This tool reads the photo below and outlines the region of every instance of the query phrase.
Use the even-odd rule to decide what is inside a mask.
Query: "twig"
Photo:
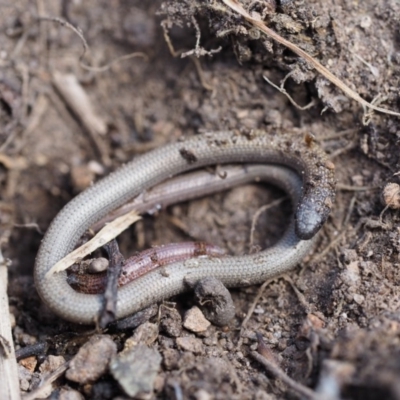
[[[288,48],[311,64],[314,68],[328,80],[344,92],[345,94],[365,107],[376,111],[395,116],[400,116],[400,113],[379,107],[366,101],[356,92],[350,88],[320,63],[306,52],[294,44],[282,37],[274,31],[266,26],[263,21],[253,18],[243,7],[237,0],[222,0],[224,4],[244,17],[249,22],[256,27],[262,32],[277,42]]]
[[[79,119],[95,145],[102,158],[103,163],[108,166],[111,165],[111,161],[109,157],[107,146],[103,138],[107,131],[107,124],[95,111],[89,98],[85,91],[73,74],[63,74],[56,71],[52,75],[54,85],[68,106]]]
[[[211,56],[216,53],[220,52],[223,48],[221,46],[215,49],[209,51],[201,47],[200,46],[200,36],[201,32],[197,22],[193,17],[192,19],[192,23],[196,31],[196,43],[195,48],[188,51],[184,50],[175,50],[168,32],[167,21],[162,21],[161,26],[163,30],[165,40],[170,52],[173,57],[177,57],[179,56],[182,58],[190,56],[194,56],[198,58],[206,55]]]
[[[247,312],[246,316],[243,320],[241,325],[239,339],[236,348],[240,348],[242,344],[243,339],[242,336],[244,330],[254,311],[266,287],[272,283],[275,279],[271,279],[266,281],[259,287],[257,294]]]
[[[118,281],[122,268],[124,258],[120,251],[117,243],[115,239],[104,246],[108,254],[109,261],[109,265],[107,273],[107,282],[106,289],[104,293],[104,301],[102,309],[99,316],[99,325],[102,330],[110,323],[114,322],[116,318],[117,308],[117,299]]]
[[[201,33],[200,28],[198,23],[194,17],[192,17],[191,20],[193,26],[196,32],[196,41],[195,48],[192,49],[188,51],[184,52],[181,53],[181,58],[185,58],[185,57],[194,55],[198,58],[206,55],[211,56],[216,53],[219,53],[222,49],[221,45],[216,49],[211,50],[207,50],[204,48],[200,46]]]
[[[264,80],[266,80],[269,84],[280,92],[287,97],[291,104],[295,106],[297,108],[304,111],[314,106],[315,104],[314,100],[313,100],[308,104],[304,106],[302,106],[298,105],[295,101],[289,94],[284,87],[284,84],[286,80],[290,75],[292,73],[289,73],[284,79],[279,87],[272,82],[272,81],[268,79],[266,75],[263,75]]]
[[[248,311],[246,315],[246,316],[242,322],[241,327],[242,329],[245,328],[255,309],[255,308],[259,301],[266,287],[272,283],[275,279],[271,279],[266,281],[262,284],[258,290],[257,294]]]
[[[385,221],[384,223],[383,221],[383,217],[384,213],[391,207],[388,205],[387,204],[381,212],[379,216],[379,223],[382,225],[386,225]]]
[[[257,210],[252,219],[252,223],[250,233],[250,249],[253,245],[254,241],[254,235],[256,227],[256,225],[261,214],[267,210],[276,206],[280,204],[285,200],[287,199],[287,196],[285,196],[261,207]]]
[[[279,379],[283,382],[293,390],[299,394],[313,400],[323,400],[320,396],[310,389],[302,384],[295,381],[291,378],[278,366],[264,357],[256,351],[250,352],[251,357],[257,361],[272,375],[277,379]]]
[[[41,341],[31,345],[30,345],[23,347],[16,351],[16,357],[17,361],[19,361],[32,356],[37,356],[44,355],[47,351],[49,347],[49,344],[45,341]]]
[[[371,104],[376,105],[380,104],[388,99],[388,97],[380,93],[378,93],[375,98],[371,101]],[[365,112],[362,120],[362,124],[365,126],[369,125],[369,124],[371,121],[373,113],[372,110],[368,110],[368,112]]]
[[[352,141],[344,147],[340,148],[336,151],[330,154],[329,154],[328,158],[331,159],[335,158],[357,147],[357,143],[354,141]]]
[[[16,360],[11,329],[7,290],[8,276],[8,269],[7,261],[4,259],[0,249],[0,334],[0,399],[5,400],[20,400],[20,395],[18,373]]]
[[[58,17],[46,16],[39,15],[37,18],[39,22],[40,21],[56,22],[62,26],[67,28],[71,30],[79,37],[81,41],[83,46],[83,50],[79,58],[80,62],[81,61],[86,53],[87,52],[89,52],[89,47],[85,38],[80,28],[75,27],[67,21],[63,19]]]
[[[102,66],[98,67],[95,67],[89,66],[80,62],[80,66],[84,69],[93,72],[104,72],[108,70],[114,65],[119,63],[122,61],[124,61],[135,58],[142,58],[146,61],[148,62],[149,60],[148,56],[144,53],[140,52],[133,52],[135,53],[130,53],[119,57]]]
[[[48,26],[47,26],[39,21],[39,33],[40,53],[39,51],[40,57],[40,65],[43,67],[48,60],[48,49],[47,45],[48,39]],[[45,10],[45,6],[43,0],[36,0],[36,5],[37,11],[39,15],[43,15],[46,13]]]
[[[300,292],[293,281],[290,276],[285,274],[282,277],[290,286],[297,297],[298,301],[302,305],[304,309],[307,314],[311,312],[311,306],[309,302],[306,299],[303,293]]]
[[[164,38],[171,54],[173,57],[177,57],[183,53],[183,50],[180,50],[176,51],[172,43],[171,39],[169,35],[166,21],[161,22],[161,26],[163,30]]]
[[[336,188],[341,191],[354,191],[352,192],[361,191],[371,191],[378,190],[381,188],[374,186],[355,186],[343,184],[337,184]]]
[[[42,231],[37,223],[33,222],[32,223],[18,224],[13,224],[13,227],[19,228],[34,229],[39,233],[39,234],[44,235],[45,232]]]
[[[74,112],[85,126],[86,129],[92,134],[104,136],[107,131],[107,126],[103,118],[96,113],[86,92],[81,85],[75,75],[71,74],[65,74],[55,71],[53,74],[53,83],[66,102],[69,107],[73,109]]]
[[[336,139],[341,138],[346,135],[351,134],[357,133],[359,129],[357,128],[352,128],[343,131],[337,132],[323,136],[317,136],[318,141],[327,141]]]
[[[214,92],[215,87],[207,82],[206,78],[205,78],[203,70],[201,65],[199,59],[193,56],[190,57],[190,58],[193,63],[194,64],[200,80],[201,84],[203,87],[205,89],[209,91]]]

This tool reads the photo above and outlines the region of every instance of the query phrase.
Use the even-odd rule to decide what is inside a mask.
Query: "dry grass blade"
[[[262,32],[279,43],[285,46],[304,59],[312,65],[317,71],[351,98],[367,108],[383,113],[400,117],[400,113],[376,106],[366,101],[356,92],[350,88],[320,63],[303,50],[298,47],[294,44],[280,36],[274,31],[267,27],[263,21],[253,18],[243,7],[237,0],[222,0],[224,4],[244,17],[249,22],[256,27]]]
[[[137,214],[136,209],[116,219],[107,225],[94,237],[89,241],[77,249],[68,254],[68,255],[59,261],[47,272],[45,277],[48,278],[55,273],[63,271],[86,256],[113,239],[130,226],[130,225],[142,218]]]

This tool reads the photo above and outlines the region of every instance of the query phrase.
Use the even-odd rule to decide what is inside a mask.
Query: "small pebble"
[[[360,282],[361,278],[360,274],[359,263],[358,261],[353,261],[348,264],[340,275],[341,278],[343,282],[349,286],[356,285]]]
[[[21,365],[18,365],[18,374],[19,378],[20,388],[22,391],[27,391],[29,388],[30,382],[32,378],[32,374],[28,369]]]
[[[113,359],[110,364],[110,371],[113,376],[118,382],[128,396],[134,397],[143,393],[151,393],[153,390],[158,371],[159,370],[162,358],[159,352],[142,344],[138,344],[138,345],[128,350],[122,352],[115,357]]]
[[[384,187],[383,192],[383,200],[385,205],[392,209],[399,209],[400,207],[400,185],[396,183],[389,183]]]
[[[145,322],[136,329],[132,337],[129,338],[125,341],[124,350],[128,350],[140,343],[150,345],[157,339],[159,333],[158,329],[158,325],[149,322]]]
[[[108,335],[95,335],[88,342],[83,345],[75,356],[71,361],[70,366],[66,373],[66,376],[69,380],[83,384],[95,381],[105,373],[112,357],[116,355],[117,351],[116,345]]]
[[[54,372],[57,369],[66,362],[63,356],[57,356],[49,355],[44,362],[40,365],[39,370],[42,373],[46,373],[46,374]]]
[[[198,307],[194,306],[186,312],[184,317],[183,326],[190,331],[195,333],[202,332],[206,331],[211,324],[205,317],[201,310]]]
[[[356,303],[360,305],[365,301],[365,296],[356,293],[356,294],[353,295],[353,298]]]
[[[98,162],[94,160],[88,162],[88,169],[92,172],[97,175],[102,175],[105,173],[105,169],[103,165],[102,165]]]
[[[325,326],[325,322],[317,316],[314,314],[310,313],[307,315],[307,319],[311,324],[314,329],[323,329]]]
[[[23,366],[31,372],[33,373],[35,369],[37,364],[37,360],[35,356],[31,356],[23,359],[19,361],[19,364]]]
[[[93,259],[90,263],[88,267],[88,272],[91,273],[97,273],[102,272],[108,269],[109,264],[109,260],[103,257],[98,257],[100,258]]]
[[[204,389],[200,389],[194,394],[194,398],[197,400],[210,400],[214,397]]]
[[[84,398],[82,394],[75,390],[62,388],[60,391],[59,395],[58,400],[84,400]]]
[[[372,20],[370,16],[369,15],[365,15],[361,17],[360,23],[360,27],[366,30],[371,27],[372,21]]]

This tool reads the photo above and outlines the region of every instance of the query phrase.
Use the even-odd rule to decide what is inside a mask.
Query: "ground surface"
[[[232,291],[237,313],[228,330],[211,326],[202,335],[179,329],[177,334],[161,327],[151,345],[163,356],[151,398],[230,399],[268,399],[297,398],[297,393],[270,376],[248,354],[257,347],[256,332],[261,334],[281,368],[295,380],[320,391],[336,388],[344,399],[400,399],[400,273],[400,213],[392,209],[382,213],[381,190],[387,182],[398,182],[400,129],[399,118],[375,113],[364,126],[362,109],[291,52],[258,33],[216,1],[14,1],[12,5],[2,0],[0,22],[0,244],[4,255],[11,259],[9,291],[11,309],[16,321],[14,332],[16,349],[41,341],[48,341],[48,352],[33,359],[22,389],[33,390],[49,355],[61,355],[68,361],[86,339],[85,330],[57,319],[41,304],[33,285],[32,270],[40,240],[57,211],[84,187],[139,154],[185,135],[214,130],[263,128],[284,130],[296,127],[314,134],[335,164],[339,185],[336,203],[328,223],[323,227],[316,251],[285,279],[275,279],[265,288],[248,323],[240,332],[241,325],[259,289],[255,287]],[[395,0],[376,0],[281,1],[274,11],[273,2],[264,0],[244,5],[257,14],[263,14],[270,27],[308,52],[369,102],[379,95],[386,100],[380,105],[399,111],[400,41],[400,3]],[[164,243],[195,239],[220,244],[234,253],[248,252],[251,221],[258,208],[283,194],[261,185],[247,185],[231,191],[170,208],[154,218],[147,217],[120,238],[123,254]],[[104,126],[91,136],[54,84],[55,73],[76,75]],[[61,377],[55,386],[55,399],[60,387],[77,390],[89,398],[124,398],[125,394],[107,372],[100,380],[83,386]],[[83,46],[76,33],[55,22],[35,21],[37,14],[64,18],[81,29],[91,49],[83,62],[99,67],[127,53],[142,52],[147,56],[114,63],[106,72],[86,71],[78,65]],[[263,247],[272,242],[287,225],[288,204],[263,214],[258,224],[257,244]],[[277,84],[291,71],[285,87],[298,104],[305,105],[314,100],[314,106],[302,111],[263,79],[263,74]],[[176,299],[176,309],[182,316],[192,303],[191,295]],[[111,333],[120,350],[132,331]],[[162,20],[178,57],[171,56],[161,24]],[[181,343],[184,336],[198,339],[195,349]]]

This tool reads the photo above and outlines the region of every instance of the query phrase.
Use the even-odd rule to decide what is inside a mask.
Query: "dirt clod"
[[[178,347],[179,348],[185,351],[187,351],[191,352],[195,354],[203,354],[204,350],[203,348],[202,341],[199,339],[194,337],[186,336],[184,337],[180,337],[176,339],[176,343]]]

